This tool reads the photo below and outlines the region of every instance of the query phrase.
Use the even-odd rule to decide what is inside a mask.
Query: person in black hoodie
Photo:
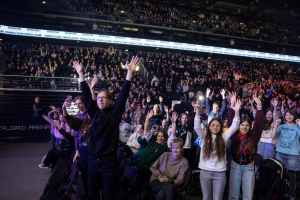
[[[133,56],[131,62],[126,61],[127,71],[126,79],[119,94],[114,107],[109,107],[113,100],[113,96],[106,90],[100,90],[97,96],[97,105],[94,104],[93,101],[89,86],[84,79],[82,64],[75,61],[73,62],[73,66],[79,75],[81,86],[83,101],[90,117],[92,122],[90,139],[89,144],[89,152],[90,154],[88,162],[88,185],[89,189],[88,194],[90,200],[100,199],[100,189],[102,181],[104,182],[105,200],[116,200],[117,187],[119,178],[118,169],[118,164],[116,152],[117,152],[119,136],[119,124],[121,121],[125,108],[126,101],[129,95],[130,84],[136,67],[139,63],[139,59]]]

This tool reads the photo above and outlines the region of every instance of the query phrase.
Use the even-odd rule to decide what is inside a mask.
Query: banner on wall
[[[113,36],[95,34],[91,34],[70,32],[37,29],[16,27],[8,26],[4,25],[0,25],[0,33],[13,35],[24,36],[38,37],[58,39],[63,39],[81,41],[101,42],[105,43],[134,45],[151,47],[172,49],[201,52],[229,55],[246,57],[266,59],[282,61],[296,62],[300,62],[300,57],[278,54],[242,50],[211,46],[199,45],[184,43],[172,42],[156,40],[134,38]]]
[[[45,120],[41,117],[0,117],[0,141],[3,142],[37,142],[50,141],[50,124]]]

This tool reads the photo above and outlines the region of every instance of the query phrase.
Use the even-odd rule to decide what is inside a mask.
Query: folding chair
[[[129,195],[133,194],[132,192],[137,178],[138,172],[136,167],[132,166],[126,171],[126,172],[122,179],[121,180],[119,184],[119,188],[121,189],[123,195],[123,199],[126,199]]]
[[[131,162],[132,161],[128,158],[127,158],[123,160],[119,168],[120,180],[121,180],[127,171],[130,166]]]
[[[121,152],[117,157],[117,158],[119,165],[118,165],[120,168],[122,161],[123,163],[123,161],[127,156],[125,152]]]

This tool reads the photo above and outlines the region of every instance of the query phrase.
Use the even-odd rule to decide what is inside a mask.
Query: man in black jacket
[[[36,117],[37,116],[41,116],[42,110],[42,108],[39,102],[40,102],[40,97],[36,96],[38,97],[35,97],[35,101],[33,105],[34,116]]]
[[[79,75],[81,86],[83,101],[90,117],[92,121],[92,132],[89,144],[89,151],[88,182],[89,191],[88,194],[90,200],[100,199],[100,192],[101,180],[103,180],[106,200],[116,200],[116,195],[119,176],[118,171],[118,165],[116,152],[118,147],[119,133],[119,126],[123,114],[125,110],[125,106],[129,93],[131,80],[136,67],[139,63],[139,59],[133,56],[131,62],[126,61],[127,69],[127,74],[126,79],[119,94],[114,107],[110,107],[113,97],[109,91],[105,90],[100,91],[97,96],[97,105],[94,104],[89,86],[85,81],[83,71],[83,66],[74,60],[73,65]]]

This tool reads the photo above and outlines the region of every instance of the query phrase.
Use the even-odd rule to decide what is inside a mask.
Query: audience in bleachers
[[[158,192],[158,196],[172,196],[171,192],[166,194],[161,191],[168,184],[178,187],[176,180],[181,181],[185,170],[179,174],[173,171],[167,172],[162,172],[158,164],[163,162],[166,157],[176,155],[164,153],[168,151],[173,140],[179,140],[176,151],[183,155],[182,159],[186,159],[191,167],[196,155],[191,146],[202,144],[199,166],[201,170],[200,181],[205,199],[215,195],[220,196],[229,192],[225,189],[226,177],[223,172],[227,170],[225,161],[231,161],[229,196],[237,198],[241,187],[249,193],[243,193],[245,198],[252,198],[255,181],[253,157],[259,152],[265,161],[269,158],[285,159],[286,153],[281,147],[274,148],[277,126],[274,121],[285,116],[285,110],[295,114],[294,120],[300,117],[300,101],[298,80],[300,73],[299,69],[295,69],[290,63],[277,62],[271,63],[259,61],[215,59],[186,55],[178,53],[156,54],[148,52],[138,54],[144,61],[143,65],[149,73],[146,82],[131,82],[127,102],[123,104],[125,108],[119,128],[120,135],[119,142],[134,166],[138,168],[139,175],[136,184],[136,193],[140,195],[143,190],[144,183],[150,180],[153,191]],[[38,81],[52,72],[57,77],[74,77],[74,89],[81,90],[81,86],[84,82],[78,80],[77,72],[73,70],[73,61],[83,61],[83,78],[87,81],[93,99],[98,101],[94,89],[102,81],[108,82],[107,89],[113,96],[112,105],[114,105],[122,87],[126,73],[121,64],[129,58],[129,54],[123,52],[112,47],[105,49],[99,47],[87,48],[73,48],[62,45],[58,47],[49,47],[46,43],[38,48],[33,45],[27,49],[13,49],[9,54],[7,73],[11,74],[30,75],[34,78],[27,78],[27,81]],[[74,141],[74,162],[79,156],[86,196],[88,192],[87,186],[88,178],[86,174],[89,154],[85,145],[90,142],[85,132],[74,127],[67,116],[63,120],[54,114],[49,122],[54,124],[53,131],[54,136],[55,128],[62,135],[59,124],[64,124],[63,130],[68,129],[65,120],[75,130]],[[69,145],[63,145],[58,142],[40,167],[46,168],[55,163],[60,156],[65,157],[65,148],[70,149]],[[217,181],[208,176],[212,170],[216,174],[216,170],[211,164],[212,159],[219,166],[218,171],[221,178],[217,184],[221,186],[212,194],[202,188],[210,188],[209,181]],[[87,118],[87,112],[81,98],[75,98],[74,101],[80,112],[76,118],[83,119]],[[283,167],[290,172],[290,180],[293,187],[298,166],[283,162]],[[231,123],[238,123],[240,129],[232,135]],[[296,198],[295,192],[290,188],[288,195],[291,199]],[[233,120],[235,109],[239,111],[240,118]],[[295,159],[299,158],[299,150],[295,143],[295,153]],[[277,131],[280,140],[284,140],[285,135]],[[134,74],[133,80],[142,80],[138,74]],[[247,175],[240,168],[250,170]],[[197,101],[202,99],[208,103],[204,104]],[[243,180],[252,178],[246,185]],[[218,137],[218,133],[224,133],[223,137]],[[181,114],[177,121],[176,112]],[[216,149],[215,142],[219,145],[220,149]],[[207,126],[206,132],[202,129]],[[60,122],[54,123],[53,119]],[[51,106],[53,110],[57,109]]]
[[[91,13],[106,16],[110,20],[114,20],[118,18],[130,19],[134,23],[144,23],[159,26],[170,27],[175,26],[184,29],[203,32],[207,30],[214,33],[222,34],[259,39],[284,43],[299,43],[300,26],[296,26],[288,25],[284,23],[270,21],[242,15],[225,14],[221,12],[204,10],[186,5],[176,5],[165,2],[142,1],[126,0],[106,0],[100,1],[89,0],[91,1],[81,0],[77,1],[71,0],[66,0],[66,3],[70,5],[70,10]],[[129,17],[121,14],[125,12],[133,17]],[[98,30],[105,31],[105,29],[99,26]]]

